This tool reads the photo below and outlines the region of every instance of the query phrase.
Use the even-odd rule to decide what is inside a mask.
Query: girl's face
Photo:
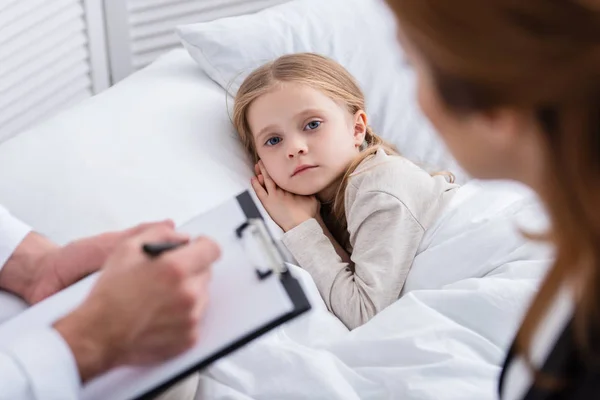
[[[347,109],[320,91],[309,86],[296,83],[286,82],[277,85],[275,89],[257,98],[250,106],[247,113],[247,118],[254,140],[257,153],[271,177],[278,186],[289,192],[301,195],[319,195],[322,199],[331,197],[337,181],[345,172],[359,152],[366,133],[366,115],[362,110],[351,116]]]

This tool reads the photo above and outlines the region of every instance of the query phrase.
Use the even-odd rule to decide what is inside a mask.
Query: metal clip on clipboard
[[[247,255],[248,254],[260,281],[269,277],[273,272],[280,276],[289,271],[285,266],[284,260],[274,243],[269,233],[263,220],[259,218],[251,218],[236,229],[236,234],[241,241]]]

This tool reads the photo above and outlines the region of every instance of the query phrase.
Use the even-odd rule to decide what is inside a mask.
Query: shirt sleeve
[[[60,335],[51,328],[44,328],[20,338],[14,342],[7,345],[3,343],[0,353],[0,400],[74,400],[80,398],[80,378],[76,363],[69,347]],[[32,229],[28,226],[14,217],[4,208],[0,206],[0,270],[25,237]]]
[[[14,251],[31,230],[29,226],[14,217],[4,208],[0,205],[0,271]]]
[[[282,240],[300,265],[311,274],[327,306],[349,329],[353,329],[365,323],[375,315],[398,299],[424,233],[424,229],[399,199],[385,192],[371,191],[359,193],[347,213],[348,227],[352,249],[351,264],[343,262],[315,219],[311,219],[285,233]]]
[[[9,346],[3,346],[6,350],[0,350],[0,400],[75,400],[79,398],[81,385],[77,365],[69,347],[59,334],[51,328],[45,328],[20,338]]]

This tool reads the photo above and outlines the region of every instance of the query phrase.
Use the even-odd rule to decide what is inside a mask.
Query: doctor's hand
[[[204,313],[208,298],[208,288],[211,272],[211,265],[219,256],[219,247],[208,238],[201,238],[151,259],[140,250],[144,243],[169,242],[186,242],[188,238],[167,226],[157,226],[149,229],[119,245],[108,258],[96,283],[88,297],[79,308],[56,323],[55,328],[65,340],[74,354],[81,377],[84,382],[115,367],[126,365],[146,365],[163,361],[188,349],[194,345],[199,335],[199,323]]]
[[[116,247],[127,239],[151,228],[159,227],[174,228],[174,223],[169,220],[165,221],[141,224],[125,230],[105,233],[90,237],[77,240],[61,247],[55,245],[43,237],[34,233],[31,235],[38,235],[30,239],[38,241],[37,249],[47,248],[47,251],[40,252],[40,256],[33,268],[32,282],[28,285],[24,295],[25,300],[32,305],[48,297],[69,286],[90,274],[97,271],[106,261],[108,256]]]

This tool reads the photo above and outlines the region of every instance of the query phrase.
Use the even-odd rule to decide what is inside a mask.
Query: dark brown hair
[[[545,186],[541,195],[551,216],[553,230],[548,234],[557,247],[556,260],[529,311],[517,336],[517,350],[527,357],[533,335],[561,286],[568,283],[576,292],[575,336],[579,348],[596,357],[599,353],[591,347],[590,332],[597,332],[600,316],[600,11],[597,0],[387,0],[398,18],[403,33],[429,64],[438,93],[448,108],[457,113],[489,110],[498,107],[514,107],[536,116],[545,145]]]

